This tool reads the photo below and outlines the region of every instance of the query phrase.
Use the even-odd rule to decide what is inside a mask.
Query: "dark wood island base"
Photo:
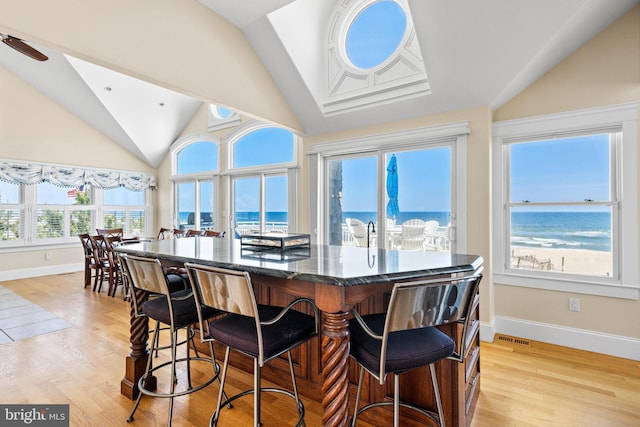
[[[419,253],[377,250],[377,264],[368,265],[367,249],[312,245],[310,258],[286,263],[243,259],[233,241],[202,237],[197,238],[156,241],[123,246],[121,250],[135,255],[160,258],[163,262],[178,264],[190,262],[248,271],[252,276],[256,298],[262,303],[284,306],[296,297],[313,298],[322,315],[320,336],[295,349],[292,355],[300,393],[309,398],[323,403],[323,426],[347,426],[354,403],[357,372],[355,363],[349,359],[348,311],[355,306],[361,314],[384,312],[387,305],[390,291],[395,282],[469,273],[481,268],[483,258],[470,255]],[[478,296],[476,294],[472,326],[467,331],[467,336],[462,338],[462,325],[447,324],[442,328],[456,341],[467,340],[467,353],[464,364],[449,359],[438,362],[436,366],[446,426],[469,426],[480,388]],[[120,387],[122,394],[132,399],[137,395],[137,380],[142,376],[147,356],[148,327],[145,320],[131,318],[131,354],[125,359],[126,371]],[[401,382],[401,399],[429,408],[435,407],[428,367],[410,372],[412,380]],[[263,369],[262,377],[284,387],[291,387],[287,363],[285,358],[273,361]],[[366,401],[393,399],[393,383],[381,386],[367,376],[362,398]],[[253,367],[251,360],[235,353],[230,364],[251,373]],[[391,424],[392,411],[376,410],[376,423]],[[407,411],[407,417],[415,416]],[[408,426],[413,423],[407,418]]]

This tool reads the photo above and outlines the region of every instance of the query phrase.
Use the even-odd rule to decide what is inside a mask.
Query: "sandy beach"
[[[531,269],[547,271],[553,271],[592,275],[605,276],[612,274],[612,256],[611,252],[596,251],[580,249],[533,248],[527,247],[512,247],[511,264],[513,268]]]

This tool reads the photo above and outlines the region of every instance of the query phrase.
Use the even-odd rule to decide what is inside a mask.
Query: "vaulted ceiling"
[[[462,0],[408,0],[422,56],[426,67],[431,93],[380,105],[326,115],[319,104],[323,96],[327,24],[336,2],[327,0],[199,0],[207,9],[229,21],[243,33],[296,117],[303,134],[310,135],[486,105],[498,108],[636,5],[640,0],[547,0],[525,1],[501,0],[468,1]],[[49,61],[37,62],[5,46],[0,46],[0,64],[154,167],[159,165],[170,146],[202,105],[196,94],[185,95],[58,52],[42,40],[32,44],[50,57]],[[7,32],[15,28],[0,16],[0,32]],[[244,114],[255,115],[254,111],[225,103],[226,107],[235,108]],[[213,85],[223,91],[225,81],[213,81]],[[93,35],[86,32],[82,35],[90,40]],[[2,11],[13,6],[8,1]]]

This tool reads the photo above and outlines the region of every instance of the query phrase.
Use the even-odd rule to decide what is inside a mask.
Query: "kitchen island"
[[[294,355],[296,372],[304,395],[323,402],[323,426],[347,426],[349,415],[350,382],[355,382],[355,369],[350,369],[349,350],[348,312],[355,305],[362,314],[384,311],[388,299],[388,293],[396,282],[472,273],[482,267],[482,257],[472,255],[389,250],[336,246],[312,245],[303,252],[291,252],[286,254],[243,250],[237,240],[202,237],[151,241],[121,246],[116,250],[134,255],[158,258],[166,265],[179,265],[189,262],[250,272],[254,284],[256,297],[262,303],[284,306],[295,297],[306,297],[312,299],[322,313],[321,335],[300,348]],[[449,360],[438,362],[437,368],[446,422],[448,426],[467,425],[479,390],[479,323],[476,297],[474,325],[463,338],[457,324],[445,325],[444,329],[458,342],[463,339],[470,343],[465,364]],[[121,384],[121,393],[131,398],[137,395],[137,381],[143,373],[147,355],[148,326],[145,318],[135,318],[132,313],[130,336],[131,353],[126,357],[126,372]],[[434,404],[428,371],[418,370],[411,376],[417,381],[407,381],[407,391],[401,390],[402,398],[429,407]],[[287,369],[285,361],[277,360],[273,367],[264,370],[264,378],[278,383]],[[365,399],[392,396],[393,390],[370,383]],[[244,369],[245,365],[241,359],[236,365]]]

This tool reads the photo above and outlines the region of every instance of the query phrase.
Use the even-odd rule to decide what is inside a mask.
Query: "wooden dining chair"
[[[186,232],[184,231],[186,230],[178,229],[173,229],[173,236],[176,238],[180,238],[185,237]]]
[[[204,232],[204,236],[213,237],[223,238],[225,235],[225,231],[220,232],[211,230],[207,230]]]
[[[108,237],[118,237],[123,238],[123,228],[114,228],[110,229],[96,229],[97,234],[102,235]]]
[[[94,258],[92,244],[88,232],[83,234],[78,234],[83,248],[84,256],[84,288],[91,287],[91,282],[92,276],[98,275],[99,266],[96,263]],[[93,270],[94,274],[91,274]]]
[[[100,292],[105,278],[105,274],[108,274],[109,266],[109,261],[107,253],[106,244],[104,235],[97,234],[99,235],[90,235],[89,237],[91,244],[93,257],[96,270],[96,274],[92,290],[95,291]]]
[[[200,230],[190,229],[186,231],[185,237],[190,237],[203,236],[205,232]]]
[[[161,227],[158,233],[157,238],[159,240],[164,240],[170,238],[171,238],[172,230],[172,229],[165,228]]]
[[[124,299],[127,299],[128,293],[124,285],[125,285],[119,263],[119,259],[114,249],[123,243],[123,239],[118,236],[104,236],[106,253],[108,261],[107,271],[109,280],[109,286],[108,295],[115,297],[118,286],[123,286]]]

